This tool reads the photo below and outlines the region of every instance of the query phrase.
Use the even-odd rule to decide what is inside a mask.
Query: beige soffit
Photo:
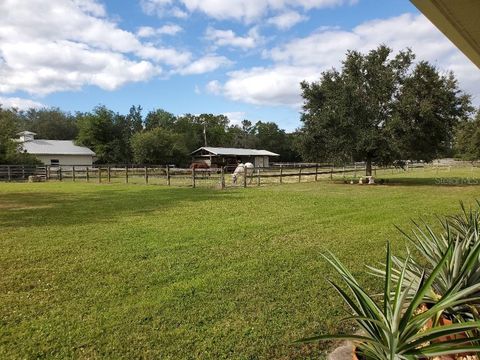
[[[430,21],[454,43],[476,66],[480,68],[480,0],[410,0]]]

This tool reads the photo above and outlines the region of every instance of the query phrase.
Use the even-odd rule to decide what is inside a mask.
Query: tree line
[[[70,139],[95,151],[99,163],[128,163],[188,165],[191,159],[189,153],[202,146],[253,148],[266,149],[280,154],[280,161],[289,162],[308,161],[341,164],[364,161],[369,175],[372,164],[389,165],[409,160],[431,161],[436,158],[453,156],[465,160],[480,160],[480,110],[475,113],[470,96],[459,88],[457,80],[452,72],[442,73],[433,65],[425,61],[415,62],[415,55],[409,48],[394,54],[388,46],[382,45],[366,53],[348,51],[340,69],[333,69],[322,73],[318,81],[301,83],[302,96],[304,101],[300,128],[292,133],[288,133],[273,122],[252,122],[246,119],[239,125],[232,124],[226,116],[209,114],[177,116],[162,109],[150,111],[144,117],[141,106],[132,106],[127,114],[116,113],[104,106],[97,106],[92,111],[73,114],[56,109],[32,109],[25,111],[0,108],[0,163],[32,162],[33,158],[17,152],[17,144],[11,140],[20,129],[36,132],[39,139]]]
[[[248,120],[243,120],[240,125],[232,124],[225,115],[202,114],[198,115],[189,114],[178,116],[162,109],[153,110],[143,115],[141,106],[132,106],[127,114],[121,114],[101,105],[88,112],[69,113],[56,108],[32,109],[24,111],[0,108],[0,163],[6,164],[23,163],[35,163],[35,158],[17,151],[18,145],[13,139],[17,137],[18,132],[24,130],[35,132],[37,139],[64,140],[74,140],[76,144],[88,147],[96,153],[97,163],[122,164],[130,163],[147,164],[174,164],[178,166],[187,166],[191,161],[191,152],[205,145],[216,147],[233,147],[266,149],[280,154],[280,161],[294,162],[301,159],[294,145],[296,133],[288,133],[275,123],[258,121],[254,123]]]

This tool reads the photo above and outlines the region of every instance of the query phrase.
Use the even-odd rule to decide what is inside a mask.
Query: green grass
[[[345,315],[341,301],[325,280],[335,275],[319,255],[328,249],[340,257],[371,291],[378,291],[379,283],[367,275],[363,265],[383,260],[386,239],[392,239],[395,252],[403,252],[405,243],[393,226],[409,227],[409,219],[457,212],[460,199],[469,204],[480,197],[480,187],[455,180],[456,186],[447,186],[439,178],[479,180],[480,172],[465,169],[440,172],[419,170],[406,173],[388,172],[379,175],[390,179],[387,186],[346,185],[326,181],[244,189],[217,190],[117,184],[105,185],[78,183],[0,184],[0,358],[75,358],[218,359],[315,358],[323,354],[328,345],[291,345],[295,339],[327,331],[350,330],[347,325],[339,322]]]

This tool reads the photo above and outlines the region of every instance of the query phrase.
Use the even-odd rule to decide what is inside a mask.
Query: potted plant
[[[448,322],[456,319],[459,321],[480,320],[480,213],[479,209],[467,211],[462,203],[462,214],[447,217],[440,221],[442,226],[442,232],[436,232],[426,224],[422,227],[415,223],[415,227],[412,235],[402,232],[413,246],[419,258],[409,256],[408,260],[400,257],[393,257],[394,268],[392,272],[394,281],[398,280],[401,269],[406,268],[405,276],[408,283],[420,283],[423,272],[429,275],[445,256],[446,260],[438,275],[432,283],[432,287],[424,296],[423,302],[429,307],[440,299],[451,294],[463,291],[465,297],[471,300],[446,309],[438,319]],[[385,276],[385,269],[370,268],[375,275]],[[414,297],[414,291],[410,289],[410,297]]]
[[[356,322],[361,329],[361,335],[321,335],[299,340],[298,342],[315,342],[323,340],[336,340],[340,339],[353,341],[356,347],[353,355],[359,358],[392,360],[401,359],[429,358],[469,352],[480,351],[480,346],[470,337],[459,339],[454,336],[480,327],[480,321],[472,321],[441,326],[435,324],[429,328],[427,324],[445,309],[450,308],[463,304],[469,299],[465,297],[466,289],[450,293],[422,312],[417,311],[427,294],[431,291],[432,285],[440,274],[448,259],[448,255],[452,251],[451,247],[431,272],[421,274],[420,281],[412,282],[406,277],[411,258],[407,257],[394,282],[393,275],[394,264],[389,243],[387,245],[386,266],[384,276],[383,304],[376,302],[372,296],[368,295],[347,268],[333,255],[325,257],[340,275],[347,288],[349,293],[333,282],[331,283],[351,310],[351,315],[348,319]]]

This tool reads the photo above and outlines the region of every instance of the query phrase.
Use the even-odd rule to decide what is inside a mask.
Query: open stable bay
[[[179,188],[141,185],[78,183],[0,183],[0,359],[28,358],[223,359],[289,359],[322,357],[331,344],[300,346],[291,343],[298,338],[339,330],[350,331],[350,324],[339,322],[346,316],[340,300],[326,280],[336,276],[320,255],[328,250],[337,255],[371,291],[379,290],[380,284],[366,273],[364,265],[383,261],[386,239],[391,240],[396,254],[405,253],[405,241],[394,227],[410,228],[410,220],[422,218],[433,222],[436,214],[450,214],[459,210],[459,200],[471,205],[480,195],[480,172],[475,169],[454,169],[450,171],[426,170],[380,174],[388,180],[387,185],[369,186],[349,185],[327,181],[228,190]]]

